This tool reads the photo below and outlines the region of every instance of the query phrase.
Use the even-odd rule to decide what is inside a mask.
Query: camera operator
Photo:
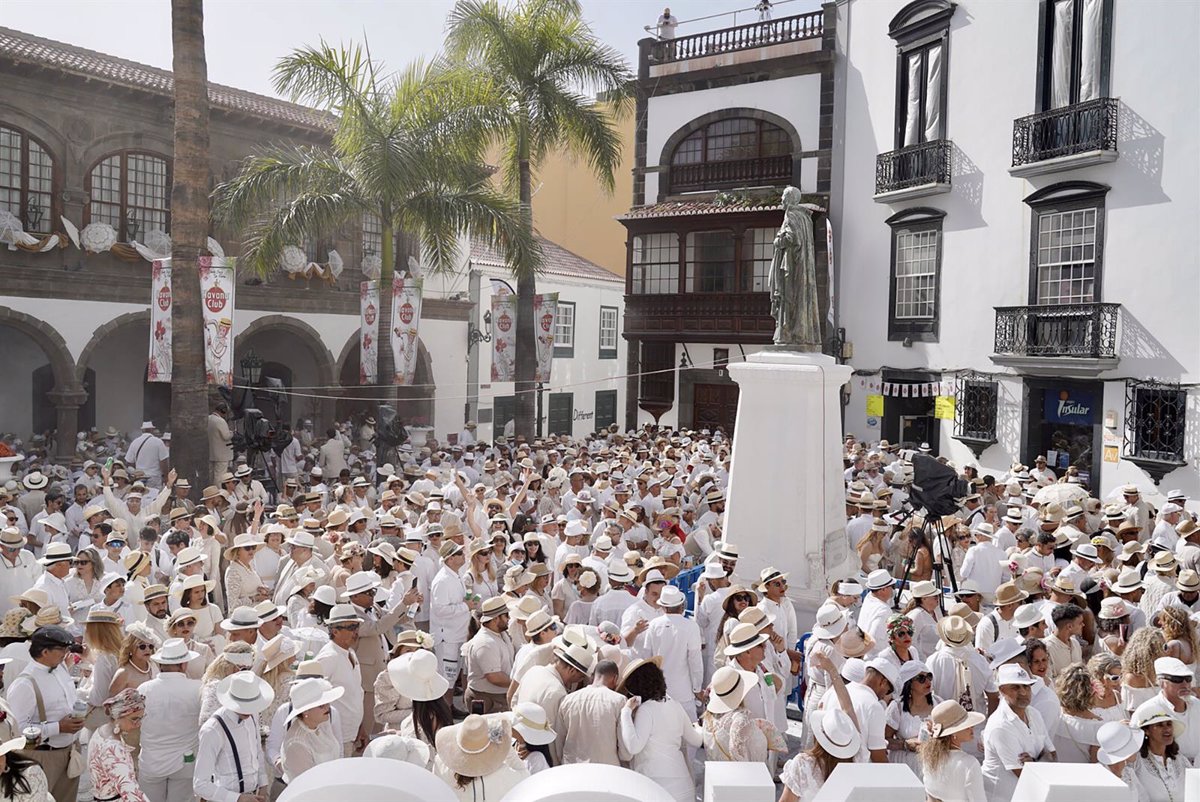
[[[217,484],[222,474],[228,470],[234,455],[232,444],[232,433],[227,420],[229,413],[229,407],[223,402],[219,402],[208,417],[207,426],[209,442],[211,483]]]

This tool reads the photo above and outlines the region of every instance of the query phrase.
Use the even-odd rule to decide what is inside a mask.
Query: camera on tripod
[[[273,447],[276,436],[275,431],[271,423],[258,408],[245,408],[241,421],[241,431],[233,433],[232,446],[235,452],[257,451],[262,452]]]
[[[408,434],[405,426],[397,412],[393,407],[387,404],[381,404],[379,408],[379,424],[376,430],[376,442],[382,444],[384,448],[376,449],[381,452],[390,448],[396,448],[408,440]]]

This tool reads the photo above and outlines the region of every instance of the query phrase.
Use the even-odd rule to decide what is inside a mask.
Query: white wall
[[[1200,295],[1199,228],[1200,130],[1200,52],[1193,43],[1200,34],[1200,5],[1166,0],[1114,1],[1111,96],[1121,99],[1117,162],[1027,179],[1010,177],[1013,120],[1035,112],[1038,0],[960,3],[951,24],[949,51],[948,138],[954,142],[952,192],[888,205],[874,203],[875,155],[893,149],[896,47],[887,34],[888,21],[906,4],[900,0],[853,0],[838,5],[842,51],[839,55],[839,119],[835,127],[834,212],[840,322],[854,346],[854,367],[872,372],[883,366],[944,371],[971,368],[994,373],[1013,373],[992,363],[995,306],[1028,304],[1031,213],[1022,199],[1037,189],[1064,181],[1087,180],[1107,184],[1102,298],[1123,305],[1121,365],[1100,378],[1155,377],[1187,384],[1200,378],[1200,338],[1191,324]],[[883,221],[898,210],[927,205],[944,211],[939,342],[904,345],[887,340],[890,229]],[[1002,470],[1019,455],[1019,432],[1000,432],[1001,443],[984,452],[983,467]],[[1102,492],[1130,480],[1150,490],[1149,476],[1125,462],[1102,466]],[[966,447],[951,439],[953,425],[942,425],[941,452],[957,462],[978,462]],[[847,415],[848,430],[867,436],[862,394],[855,391]],[[1123,383],[1107,384],[1104,407],[1124,416]],[[1002,406],[1006,395],[1020,413],[1020,382],[1002,382]],[[1200,447],[1192,436],[1188,457],[1200,459]]]
[[[91,354],[88,365],[95,373],[96,421],[97,428],[102,430],[111,425],[124,432],[137,432],[143,419],[143,394],[148,332],[140,327],[127,326],[109,333]]]
[[[32,372],[43,365],[49,364],[49,360],[35,341],[24,333],[0,323],[0,375],[4,378],[0,386],[0,433],[11,432],[26,442],[31,433],[32,409]]]
[[[648,165],[657,165],[668,137],[692,120],[707,113],[730,108],[753,108],[773,113],[785,118],[795,126],[799,134],[803,151],[818,150],[820,74],[808,74],[766,81],[652,97],[649,101],[648,110],[646,159]],[[803,190],[815,191],[816,159],[807,159],[801,164]],[[651,172],[645,176],[645,196],[648,204],[657,199],[659,174]]]

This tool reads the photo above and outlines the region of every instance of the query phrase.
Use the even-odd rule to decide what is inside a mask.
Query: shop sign
[[[1076,425],[1092,425],[1094,418],[1094,398],[1091,392],[1064,389],[1058,392],[1050,391],[1045,391],[1044,410],[1043,414],[1045,422]]]

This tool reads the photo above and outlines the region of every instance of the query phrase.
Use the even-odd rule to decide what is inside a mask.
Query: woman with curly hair
[[[1092,710],[1096,695],[1093,679],[1084,663],[1072,663],[1061,671],[1055,684],[1062,710],[1059,727],[1052,735],[1059,761],[1070,763],[1094,763],[1099,745],[1097,734],[1099,727],[1105,722]]]
[[[1031,706],[1041,714],[1048,733],[1056,733],[1061,715],[1061,705],[1053,689],[1050,667],[1049,653],[1044,643],[1037,639],[1029,639],[1024,642],[1024,661],[1030,674],[1039,681],[1033,687]]]
[[[1155,624],[1161,629],[1165,642],[1165,656],[1175,657],[1195,671],[1195,664],[1200,658],[1200,639],[1198,639],[1195,626],[1184,608],[1171,605],[1163,607],[1155,616]]]
[[[632,757],[631,768],[659,784],[679,802],[692,802],[695,797],[695,784],[683,749],[685,745],[696,749],[703,744],[703,736],[679,703],[667,696],[666,680],[660,666],[662,658],[656,657],[650,660],[634,660],[625,669],[617,690],[629,697],[620,714],[619,741]]]
[[[1104,722],[1126,720],[1126,713],[1121,703],[1121,682],[1122,678],[1121,659],[1110,654],[1100,653],[1093,656],[1087,663],[1088,671],[1092,679],[1095,694],[1091,710]]]
[[[1123,675],[1121,693],[1122,707],[1127,717],[1132,715],[1139,705],[1155,696],[1159,690],[1154,665],[1154,661],[1165,654],[1165,640],[1161,631],[1154,627],[1144,627],[1134,632],[1122,656],[1122,665]]]
[[[142,684],[158,674],[158,666],[150,659],[150,655],[161,645],[161,638],[142,622],[134,622],[127,627],[125,636],[117,662],[118,669],[112,681],[109,691],[109,697],[114,696],[126,689],[136,689]]]

